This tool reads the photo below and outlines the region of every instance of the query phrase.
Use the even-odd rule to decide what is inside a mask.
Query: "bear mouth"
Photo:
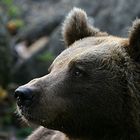
[[[38,125],[44,125],[45,124],[45,120],[37,118],[36,118],[33,116],[29,114],[25,114],[23,115],[27,121]]]
[[[46,123],[47,122],[43,119],[40,119],[40,117],[34,117],[36,116],[31,114],[31,110],[28,110],[30,109],[23,106],[17,106],[17,111],[19,115],[22,119],[24,121],[27,123],[32,123],[38,125],[45,125]]]

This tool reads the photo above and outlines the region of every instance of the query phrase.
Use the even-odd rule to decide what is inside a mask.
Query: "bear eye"
[[[73,72],[73,76],[78,77],[82,77],[84,75],[84,71],[78,68],[75,68]]]

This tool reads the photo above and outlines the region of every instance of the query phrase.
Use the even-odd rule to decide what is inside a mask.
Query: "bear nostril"
[[[30,103],[33,97],[33,90],[29,88],[21,87],[19,87],[19,88],[15,90],[14,96],[17,100],[18,105],[19,104],[26,105],[27,101],[29,104],[29,101]]]
[[[31,89],[27,88],[18,88],[15,92],[14,96],[17,100],[17,98],[26,99],[32,99],[32,97],[33,93]]]

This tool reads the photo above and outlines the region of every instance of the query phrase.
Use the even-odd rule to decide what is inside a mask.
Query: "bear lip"
[[[18,112],[21,116],[25,118],[25,120],[34,124],[40,125],[44,125],[46,121],[42,119],[37,118],[29,113],[29,111],[26,107],[22,106],[20,106]]]

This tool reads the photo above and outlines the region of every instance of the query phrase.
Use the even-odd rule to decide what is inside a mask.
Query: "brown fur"
[[[132,27],[130,28],[129,39],[130,37],[129,43],[130,47],[130,51],[132,58],[133,58],[138,61],[140,61],[140,56],[139,58],[140,54],[140,38],[139,40],[140,34],[140,20],[138,19],[136,19],[133,23]]]
[[[140,140],[140,63],[140,43],[139,39],[140,29],[140,21],[136,20],[133,24],[128,38],[122,38],[108,35],[89,25],[86,13],[80,9],[74,8],[68,15],[64,23],[62,32],[67,49],[60,54],[54,61],[49,69],[50,73],[40,78],[35,79],[25,85],[22,86],[22,88],[34,89],[35,96],[30,106],[31,107],[18,106],[19,113],[29,121],[44,126],[35,131],[28,139],[29,140],[71,140]],[[49,130],[45,127],[55,130],[58,130],[62,132]]]
[[[108,34],[106,33],[100,32],[99,29],[96,28],[92,26],[88,23],[88,18],[85,12],[82,10],[78,8],[73,8],[66,18],[63,24],[62,33],[64,39],[67,46],[71,45],[73,43],[77,40],[90,36],[105,36]]]

